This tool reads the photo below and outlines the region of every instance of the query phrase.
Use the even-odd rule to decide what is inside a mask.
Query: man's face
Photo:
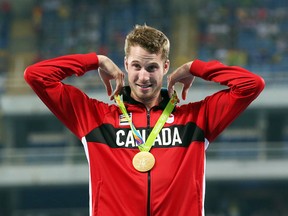
[[[153,103],[158,101],[161,94],[159,94],[162,87],[163,77],[167,72],[169,68],[169,61],[164,61],[161,57],[161,53],[157,54],[152,54],[147,51],[139,46],[134,46],[130,48],[130,54],[125,59],[125,68],[128,74],[128,81],[131,88],[131,96],[136,100],[145,104],[148,103]]]

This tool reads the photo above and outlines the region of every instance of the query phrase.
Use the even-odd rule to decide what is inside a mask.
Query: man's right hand
[[[99,65],[98,72],[103,83],[104,83],[108,96],[110,96],[110,100],[112,100],[114,99],[114,95],[118,95],[119,93],[122,89],[125,84],[124,81],[124,74],[120,69],[111,59],[106,56],[102,55],[98,55]],[[115,87],[114,92],[111,82],[111,80],[115,80]]]

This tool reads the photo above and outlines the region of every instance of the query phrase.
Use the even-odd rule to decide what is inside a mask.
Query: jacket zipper
[[[151,208],[150,210],[151,207],[150,206],[151,196],[150,198],[151,194],[150,192],[151,186],[151,174],[149,170],[147,174],[148,180],[148,186],[147,201],[147,216],[148,216],[152,215],[150,213]]]
[[[147,216],[148,216],[152,215],[150,213],[151,208],[150,210],[151,207],[150,205],[151,199],[151,195],[150,191],[151,187],[151,175],[150,171],[148,171],[147,176]],[[147,110],[147,121],[148,135],[149,137],[150,131],[150,110]]]

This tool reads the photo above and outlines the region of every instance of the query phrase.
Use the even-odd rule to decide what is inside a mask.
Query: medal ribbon
[[[172,96],[166,106],[161,115],[157,121],[153,129],[149,135],[145,143],[144,142],[142,137],[140,133],[138,132],[133,124],[131,119],[120,96],[119,95],[115,96],[114,97],[117,104],[122,113],[128,121],[134,138],[138,147],[139,151],[145,151],[149,152],[157,136],[160,132],[175,106],[178,101],[177,95],[175,91],[174,92]]]

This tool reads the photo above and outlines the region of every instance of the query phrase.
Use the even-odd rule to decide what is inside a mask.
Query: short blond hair
[[[166,61],[168,59],[169,55],[170,48],[170,44],[169,40],[165,34],[159,30],[149,26],[145,25],[136,25],[132,31],[127,35],[125,42],[124,52],[126,57],[130,54],[130,49],[132,46],[136,46],[138,45],[146,50],[151,53],[156,54],[162,53],[162,59]]]

